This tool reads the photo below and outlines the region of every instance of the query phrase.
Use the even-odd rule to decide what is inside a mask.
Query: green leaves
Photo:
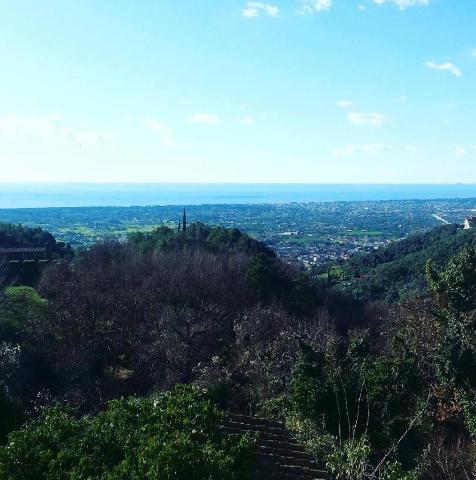
[[[339,446],[336,444],[326,458],[326,465],[330,472],[334,474],[336,479],[341,480],[361,480],[365,474],[369,464],[369,459],[371,452],[371,448],[367,437],[364,435],[359,438],[345,441]]]
[[[68,408],[57,406],[46,410],[38,420],[11,434],[6,446],[0,448],[0,478],[12,480],[169,480],[193,479],[213,480],[252,479],[249,451],[253,439],[246,437],[234,437],[224,434],[220,428],[222,415],[200,390],[187,386],[179,386],[173,392],[143,399],[133,398],[111,401],[104,411],[94,416],[87,416],[77,419]]]
[[[474,399],[476,390],[476,332],[475,328],[476,300],[476,247],[465,247],[451,259],[445,269],[439,272],[430,264],[427,265],[427,278],[437,303],[436,315],[442,327],[440,347],[436,360],[438,370],[439,382],[456,396],[459,400],[465,425],[476,437],[476,403]]]
[[[3,308],[0,312],[0,340],[13,341],[18,341],[27,322],[27,320],[39,318],[45,316],[47,311],[47,304],[33,288],[24,286],[18,287],[9,287],[5,289]]]
[[[448,313],[457,314],[466,314],[471,312],[476,309],[476,248],[472,247],[465,247],[454,256],[450,260],[446,268],[439,273],[431,262],[427,263],[426,270],[427,280],[432,290],[438,301],[441,308],[448,310]]]

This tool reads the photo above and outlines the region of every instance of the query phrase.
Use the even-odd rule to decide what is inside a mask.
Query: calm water
[[[0,208],[70,207],[89,206],[134,206],[159,205],[233,204],[301,202],[392,200],[466,198],[476,198],[476,185],[385,185],[313,184],[0,184]]]

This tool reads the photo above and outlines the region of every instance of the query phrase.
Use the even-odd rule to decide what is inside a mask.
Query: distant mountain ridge
[[[426,295],[427,290],[424,272],[426,262],[431,259],[437,266],[445,265],[451,257],[464,247],[470,245],[476,245],[476,229],[465,230],[459,225],[452,224],[438,227],[429,231],[412,235],[405,239],[391,243],[371,253],[355,255],[338,267],[334,266],[330,271],[331,280],[339,280],[339,284],[346,290],[350,290],[358,297],[373,300],[382,299],[399,300],[418,295]]]

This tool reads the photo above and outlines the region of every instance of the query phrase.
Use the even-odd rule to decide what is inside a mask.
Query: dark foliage
[[[416,234],[397,242],[393,242],[388,245],[368,254],[357,254],[350,258],[342,267],[343,286],[348,291],[359,297],[369,300],[386,299],[393,301],[428,295],[427,285],[424,272],[426,262],[431,259],[436,266],[444,266],[463,246],[476,245],[476,230],[463,230],[459,225],[446,225],[424,233]]]
[[[261,242],[256,240],[236,229],[228,229],[221,227],[211,227],[200,222],[196,222],[191,224],[184,230],[177,232],[167,227],[161,226],[149,234],[139,232],[129,235],[129,241],[133,244],[142,252],[150,252],[160,250],[164,251],[181,249],[185,248],[201,249],[213,253],[230,253],[239,252],[249,255],[264,254],[271,258],[275,258],[275,253]]]
[[[45,272],[39,285],[39,292],[48,302],[48,315],[31,317],[27,323],[28,336],[35,349],[48,367],[43,376],[51,380],[44,385],[54,397],[64,397],[87,410],[119,394],[146,393],[153,389],[167,389],[178,383],[200,382],[208,386],[228,390],[233,405],[244,408],[253,396],[251,387],[246,384],[253,379],[239,381],[241,392],[237,392],[227,379],[220,384],[206,374],[218,358],[239,377],[233,351],[241,322],[251,318],[254,325],[259,325],[260,305],[267,306],[285,319],[283,325],[275,325],[276,333],[288,331],[296,314],[311,321],[326,305],[336,303],[306,277],[284,265],[267,247],[234,230],[215,229],[192,223],[186,231],[176,232],[161,228],[149,235],[135,235],[126,243],[105,243],[79,253],[74,262],[54,265]],[[353,311],[354,315],[366,316],[364,311]]]
[[[197,390],[181,390],[177,417],[185,420],[171,426],[167,416],[152,424],[165,440],[159,447],[145,435],[144,442],[133,432],[150,432],[140,418],[155,415],[149,395],[185,384],[204,389],[224,409],[276,417],[285,421],[309,447],[320,464],[341,480],[465,479],[474,474],[476,426],[475,334],[476,302],[476,252],[469,246],[445,261],[451,249],[473,237],[463,232],[440,229],[423,239],[417,237],[389,250],[387,264],[376,258],[374,268],[417,255],[419,261],[439,246],[442,256],[426,266],[429,295],[389,306],[386,302],[367,303],[312,280],[304,273],[284,264],[266,246],[237,231],[191,223],[180,232],[161,227],[150,234],[133,234],[127,242],[105,242],[78,253],[72,261],[52,263],[43,273],[37,291],[26,287],[5,288],[0,298],[0,404],[7,415],[0,425],[3,435],[27,418],[30,425],[11,436],[9,446],[2,450],[3,468],[14,468],[21,457],[42,480],[48,467],[63,478],[67,469],[92,478],[148,478],[137,462],[149,465],[156,478],[188,478],[190,464],[205,478],[231,478],[241,467],[232,449],[214,428],[198,423],[204,434],[196,438],[188,414],[198,415],[203,396],[193,404]],[[72,412],[55,408],[36,420],[43,407],[66,402]],[[145,452],[141,460],[127,456],[120,444],[129,442],[133,452]],[[146,400],[110,401],[130,394],[145,396]],[[111,431],[105,422],[112,419],[119,431]],[[212,456],[203,457],[203,448]]]

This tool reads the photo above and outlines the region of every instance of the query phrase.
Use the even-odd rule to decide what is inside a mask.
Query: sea
[[[118,183],[54,183],[0,183],[0,209],[20,208],[69,207],[118,206],[187,205],[218,204],[265,204],[349,201],[409,200],[426,200],[476,198],[476,184],[231,184],[202,184],[142,183],[144,184]]]

